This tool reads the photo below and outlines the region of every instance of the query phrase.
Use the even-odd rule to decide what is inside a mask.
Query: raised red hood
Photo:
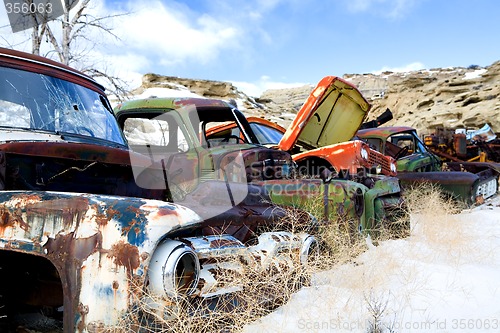
[[[308,149],[313,149],[350,140],[354,136],[366,117],[371,106],[356,87],[350,83],[340,78],[333,76],[327,76],[321,80],[311,93],[293,121],[286,131],[279,143],[279,148],[286,151],[290,151],[296,143]]]

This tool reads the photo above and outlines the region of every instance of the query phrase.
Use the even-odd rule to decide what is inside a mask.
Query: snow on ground
[[[437,212],[412,216],[412,234],[409,238],[385,241],[376,246],[372,246],[352,262],[344,264],[315,276],[311,287],[304,288],[294,295],[288,303],[271,314],[244,328],[246,332],[373,332],[374,315],[379,315],[378,326],[381,332],[499,332],[500,327],[500,201],[498,196],[486,204],[455,215],[442,215]]]
[[[184,87],[179,85],[179,89],[175,89],[160,87],[147,88],[140,95],[135,95],[133,99],[140,99],[154,97],[162,98],[163,97],[167,98],[168,97],[188,97],[203,98],[203,97],[192,92]]]

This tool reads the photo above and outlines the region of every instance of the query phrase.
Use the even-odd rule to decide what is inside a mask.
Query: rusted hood
[[[200,224],[202,221],[198,214],[183,206],[156,200],[95,194],[36,191],[0,191],[0,211],[2,218],[0,225],[0,248],[16,247],[27,252],[43,252],[42,248],[49,239],[55,239],[71,233],[76,238],[88,239],[96,235],[103,240],[102,245],[109,245],[108,240],[117,238],[150,253],[161,237],[170,232]],[[85,259],[88,254],[80,258]]]
[[[295,144],[299,144],[311,149],[322,147],[350,140],[354,135],[363,122],[371,106],[356,87],[350,83],[340,78],[333,76],[327,76],[322,79],[311,93],[293,121],[286,131],[279,143],[279,148],[286,151],[290,151]]]
[[[415,128],[404,126],[388,126],[386,127],[381,127],[365,129],[359,130],[356,135],[363,139],[374,138],[378,138],[384,140],[390,136],[394,134],[408,132],[415,132]]]

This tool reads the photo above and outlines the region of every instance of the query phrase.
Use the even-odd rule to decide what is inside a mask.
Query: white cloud
[[[86,12],[95,17],[112,16],[124,13],[129,14],[106,19],[103,24],[112,29],[111,32],[120,38],[121,42],[117,42],[116,38],[109,34],[97,29],[85,29],[85,40],[81,39],[74,45],[94,55],[98,52],[103,53],[99,58],[103,59],[112,55],[113,59],[118,59],[126,52],[126,58],[130,58],[133,52],[138,60],[142,54],[144,59],[148,58],[157,63],[168,66],[181,64],[190,60],[205,64],[217,59],[223,50],[234,48],[239,45],[242,32],[238,26],[228,23],[208,14],[192,13],[188,7],[171,2],[164,3],[159,0],[143,2],[135,1],[130,1],[119,8],[111,7],[111,3],[107,3],[103,0],[94,0]],[[5,12],[1,10],[0,17],[0,28],[2,33],[0,39],[2,45],[14,46],[18,49],[30,51],[30,30],[15,34],[11,33],[9,22]],[[136,62],[124,63],[131,71],[144,69],[148,63],[143,60]],[[42,55],[51,50],[50,43],[43,43]],[[57,37],[60,33],[58,28],[59,22],[53,22],[53,30]]]
[[[425,67],[423,63],[418,62],[414,62],[401,67],[391,67],[385,66],[381,68],[383,69],[371,71],[373,72],[370,73],[376,74],[380,74],[383,72],[408,72],[421,70],[426,68]]]
[[[352,12],[365,12],[369,11],[378,15],[394,19],[397,19],[406,16],[417,4],[424,0],[346,0],[345,2],[348,9]]]
[[[258,81],[254,82],[237,82],[233,81],[232,84],[242,91],[248,96],[257,97],[261,96],[264,91],[272,89],[279,89],[299,87],[309,84],[308,83],[294,82],[290,83],[277,81],[272,81],[269,76],[263,75]]]
[[[208,63],[217,58],[222,50],[237,46],[240,33],[237,27],[228,25],[207,14],[197,16],[190,13],[185,9],[169,7],[158,0],[145,5],[141,2],[130,2],[130,14],[117,20],[119,27],[116,32],[123,41],[123,48],[146,53],[157,58],[160,64],[167,66],[179,64],[191,59],[201,63]]]

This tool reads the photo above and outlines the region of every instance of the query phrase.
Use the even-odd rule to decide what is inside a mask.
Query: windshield
[[[1,67],[0,72],[0,127],[26,129],[44,131],[59,134],[75,134],[80,137],[96,138],[124,145],[125,141],[113,114],[107,109],[105,97],[94,91],[77,84],[46,75],[10,68]]]
[[[282,137],[283,137],[283,133],[278,130],[271,127],[256,123],[250,123],[250,126],[254,132],[257,138],[261,144],[278,144]]]

